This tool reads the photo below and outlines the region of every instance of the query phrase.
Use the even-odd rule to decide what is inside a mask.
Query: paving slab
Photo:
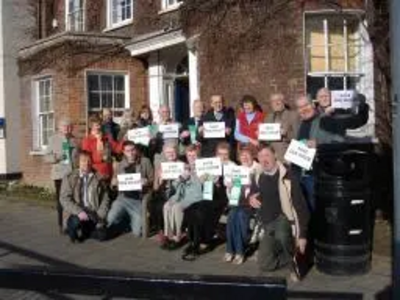
[[[322,274],[314,268],[302,282],[296,283],[290,281],[287,270],[267,274],[259,272],[256,262],[250,259],[240,266],[223,263],[224,245],[220,246],[213,251],[193,262],[182,261],[180,251],[167,252],[159,248],[154,239],[143,240],[128,234],[121,236],[114,240],[103,243],[91,240],[81,244],[71,244],[67,237],[60,235],[55,225],[56,215],[54,211],[47,207],[37,206],[31,203],[17,202],[10,202],[0,197],[0,268],[9,268],[43,266],[54,267],[60,269],[110,270],[134,272],[149,272],[159,274],[226,275],[256,277],[275,276],[288,278],[288,290],[293,299],[331,299],[322,297],[328,293],[352,293],[363,296],[363,299],[385,299],[377,298],[391,283],[391,257],[387,255],[380,255],[391,253],[383,249],[373,255],[372,268],[368,274],[360,276],[344,276],[338,277]],[[23,291],[0,290],[0,299],[103,299],[101,298],[71,295],[49,295]],[[376,240],[380,238],[379,232],[375,236]],[[388,231],[384,227],[383,232]]]

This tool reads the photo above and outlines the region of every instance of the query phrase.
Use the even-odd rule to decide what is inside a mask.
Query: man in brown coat
[[[272,145],[275,150],[277,158],[281,161],[284,161],[284,156],[287,149],[289,145],[291,140],[296,137],[298,129],[299,124],[299,120],[298,116],[296,112],[289,109],[285,104],[285,99],[283,94],[279,93],[275,93],[270,96],[269,105],[270,103],[271,111],[266,120],[266,123],[281,123],[281,134],[282,138],[281,141],[273,142]]]
[[[107,186],[98,174],[93,171],[91,157],[90,153],[83,151],[79,153],[79,169],[74,171],[63,178],[61,189],[60,198],[61,203],[67,218],[66,220],[67,232],[72,242],[78,241],[82,241],[87,238],[103,239],[100,237],[103,230],[110,203]]]

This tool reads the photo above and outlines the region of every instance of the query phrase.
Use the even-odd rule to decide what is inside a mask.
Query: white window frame
[[[125,0],[126,1],[131,1],[130,10],[130,18],[129,18],[115,22],[114,22],[113,18],[113,14],[115,10],[114,4],[116,0],[107,0],[107,29],[112,29],[122,27],[132,23],[133,21],[134,5],[136,0]],[[123,0],[119,0],[119,1],[123,1]]]
[[[69,31],[85,31],[86,29],[86,0],[82,0],[82,7],[71,12],[70,9],[70,0],[65,0],[65,18],[66,30]],[[76,15],[78,15],[81,14],[82,22],[81,28],[77,28],[71,24],[71,16]],[[79,0],[71,0],[73,1],[81,1]]]
[[[183,0],[172,0],[173,2],[172,4],[168,3],[171,1],[169,0],[161,0],[161,4],[162,10],[161,12],[176,10],[177,9],[183,4]]]
[[[47,130],[48,135],[47,138],[48,139],[54,134],[55,130],[55,124],[54,103],[53,80],[51,76],[44,76],[33,79],[34,96],[33,101],[34,110],[33,111],[34,115],[32,119],[33,123],[33,148],[36,150],[43,151],[47,149],[48,145],[44,143],[44,131],[42,127],[43,125],[41,119],[44,116],[48,116],[52,115],[53,119],[53,123],[52,126],[48,127]],[[40,111],[40,102],[42,98],[47,96],[51,99],[49,99],[50,105],[50,110],[46,111]],[[49,88],[49,95],[40,95],[40,83],[48,81],[50,85]]]
[[[130,108],[130,79],[129,72],[125,71],[113,71],[90,69],[92,70],[86,70],[85,75],[86,96],[87,110],[87,116],[92,112],[101,112],[103,108],[102,105],[102,101],[101,96],[99,100],[100,102],[100,107],[97,109],[92,109],[89,105],[89,96],[90,90],[89,92],[88,78],[90,75],[99,76],[99,81],[101,76],[124,76],[124,93],[125,97],[124,102],[124,107],[117,110],[122,112],[125,110]],[[101,82],[99,82],[99,89],[97,92],[101,93]],[[114,107],[115,100],[113,97],[112,103]],[[114,112],[116,111],[113,106],[112,111]],[[114,92],[112,93],[114,98]],[[113,81],[112,80],[114,86],[114,81]],[[113,86],[113,92],[114,88]]]
[[[343,77],[343,86],[346,91],[347,87],[347,78],[356,78],[360,81],[365,75],[365,73],[358,70],[362,70],[360,63],[360,57],[358,57],[359,62],[357,67],[358,71],[354,72],[348,71],[348,54],[347,39],[345,39],[344,47],[345,59],[345,70],[342,72],[333,71],[329,70],[330,63],[329,60],[329,49],[332,45],[329,42],[329,17],[332,16],[343,15],[343,35],[347,36],[348,27],[347,29],[346,15],[360,18],[360,25],[361,23],[361,17],[362,11],[358,10],[352,10],[339,13],[334,11],[327,11],[305,12],[304,15],[303,31],[305,66],[306,64],[306,76],[324,79],[324,87],[329,89],[329,78],[334,77]],[[317,17],[322,15],[327,17],[323,19],[324,35],[324,45],[307,45],[307,18],[315,16]],[[309,49],[312,47],[323,47],[325,48],[325,71],[317,72],[310,72],[309,69],[310,65],[309,54]],[[360,34],[360,29],[358,29],[358,34]],[[359,47],[363,47],[362,43]]]

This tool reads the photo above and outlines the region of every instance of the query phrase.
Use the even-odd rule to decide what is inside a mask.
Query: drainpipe
[[[394,246],[393,269],[393,299],[400,299],[400,107],[399,103],[400,91],[400,58],[397,56],[400,51],[400,18],[398,18],[400,11],[400,1],[396,0],[390,0],[390,26],[391,60],[392,88],[393,112],[393,161],[394,183]]]

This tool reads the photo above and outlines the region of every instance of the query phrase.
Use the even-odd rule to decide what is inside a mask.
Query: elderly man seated
[[[79,169],[75,170],[63,178],[60,195],[60,201],[66,215],[66,231],[72,242],[78,241],[80,242],[88,238],[92,238],[102,240],[104,231],[103,230],[107,213],[109,209],[110,200],[108,194],[108,189],[101,176],[95,172],[92,166],[91,154],[85,151],[79,152]]]

